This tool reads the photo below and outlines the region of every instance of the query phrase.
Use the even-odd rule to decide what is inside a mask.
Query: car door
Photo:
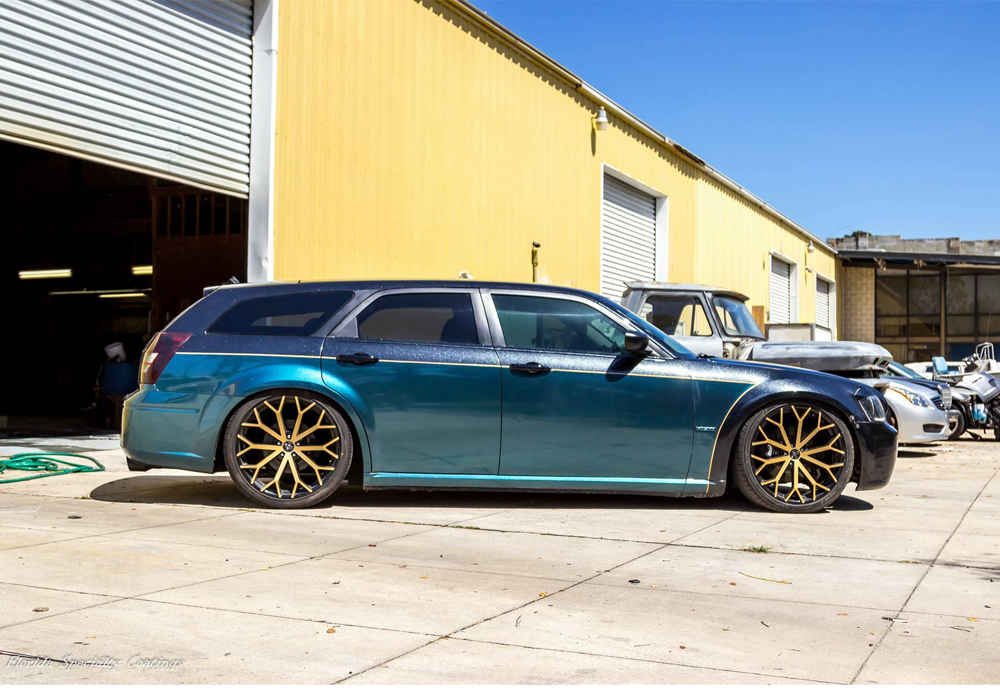
[[[499,467],[501,378],[498,357],[491,343],[479,290],[446,288],[393,290],[373,294],[341,321],[324,343],[322,363],[324,381],[351,400],[362,419],[371,449],[370,471],[388,473],[461,474],[496,475]]]
[[[623,353],[624,334],[629,322],[594,301],[577,295],[484,289],[484,300],[502,369],[503,411],[500,474],[504,476],[542,476],[556,479],[605,481],[654,480],[683,485],[689,469],[693,428],[693,383],[681,366],[660,349],[647,358]]]

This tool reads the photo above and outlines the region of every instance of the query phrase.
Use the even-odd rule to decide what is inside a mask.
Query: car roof
[[[483,288],[563,293],[604,298],[597,294],[586,290],[568,287],[538,284],[471,280],[426,280],[386,279],[384,280],[340,280],[318,281],[277,281],[250,283],[227,284],[206,288],[206,294],[215,290],[240,291],[267,291],[284,292],[294,290],[305,292],[318,291],[362,290],[375,290],[405,288],[446,288],[469,289]]]
[[[625,283],[628,290],[647,290],[681,292],[705,292],[736,297],[742,301],[747,301],[749,297],[739,292],[719,287],[699,284],[672,283],[645,281],[634,281]]]

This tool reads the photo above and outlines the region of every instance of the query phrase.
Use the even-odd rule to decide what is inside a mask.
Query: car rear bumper
[[[121,445],[129,462],[144,470],[150,468],[171,468],[210,473],[214,470],[219,433],[231,406],[239,402],[239,398],[159,391],[147,385],[126,398],[123,411]]]
[[[857,490],[872,490],[884,487],[891,478],[896,460],[898,432],[886,422],[873,422],[871,423],[858,423],[857,428]]]

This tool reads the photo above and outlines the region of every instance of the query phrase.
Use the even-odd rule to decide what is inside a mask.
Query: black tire
[[[769,510],[785,513],[807,513],[819,511],[831,505],[842,493],[850,480],[855,464],[854,443],[846,424],[825,406],[796,402],[787,402],[760,409],[741,428],[734,451],[732,472],[737,487],[750,502]]]
[[[353,438],[347,419],[336,408],[323,398],[300,390],[274,391],[255,397],[242,405],[230,416],[224,435],[223,454],[227,470],[238,489],[251,500],[268,508],[291,509],[305,508],[317,504],[330,496],[345,479],[353,457]]]
[[[887,412],[886,420],[894,429],[899,430],[898,421],[891,407],[892,406],[887,406]]]
[[[955,430],[949,435],[948,440],[951,441],[958,440],[966,430],[966,421],[964,413],[961,409],[958,409],[958,417]]]

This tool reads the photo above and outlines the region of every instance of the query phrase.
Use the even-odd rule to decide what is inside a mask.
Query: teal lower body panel
[[[166,392],[149,389],[141,389],[126,400],[123,412],[121,445],[127,457],[145,465],[210,473],[214,470],[217,445],[225,418],[241,397]]]
[[[719,469],[713,474],[712,467],[719,436],[733,408],[757,384],[707,381],[694,381],[696,404],[696,427],[693,437],[691,465],[689,476],[694,477],[685,495],[720,495],[725,491],[727,475],[726,468]]]
[[[681,496],[686,488],[699,488],[703,491],[708,485],[708,481],[679,478],[571,477],[531,475],[526,476],[463,474],[427,474],[384,472],[369,472],[364,475],[364,487],[370,489],[386,488],[490,490],[510,491],[517,490],[572,491],[621,493]]]

